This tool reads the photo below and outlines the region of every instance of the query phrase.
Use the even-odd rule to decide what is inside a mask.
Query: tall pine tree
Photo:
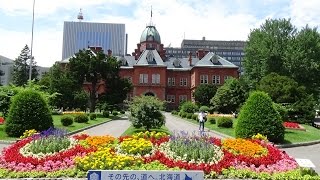
[[[29,73],[31,58],[30,51],[28,45],[25,45],[20,54],[14,61],[13,71],[12,75],[13,79],[13,84],[17,86],[22,86],[26,84],[27,84],[29,77]],[[31,77],[34,81],[35,78],[37,80],[38,75],[38,71],[36,67],[36,63],[33,59],[32,64],[32,73]]]

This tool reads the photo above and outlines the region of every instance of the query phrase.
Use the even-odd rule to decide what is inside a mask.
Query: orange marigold
[[[236,138],[238,139],[226,139],[222,141],[222,148],[236,155],[242,155],[250,157],[260,157],[266,155],[267,155],[268,152],[266,148],[262,147],[260,144],[244,139]]]
[[[104,135],[106,136],[91,136],[87,138],[86,138],[85,142],[90,146],[99,147],[105,146],[109,144],[114,142],[115,138],[115,137],[108,135]]]

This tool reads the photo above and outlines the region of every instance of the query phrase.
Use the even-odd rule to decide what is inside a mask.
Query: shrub
[[[114,116],[118,115],[118,113],[115,109],[114,111],[113,109],[112,114]]]
[[[110,111],[107,110],[103,111],[103,115],[102,113],[103,117],[108,118],[109,116],[109,112]]]
[[[68,115],[65,115],[61,117],[61,124],[64,126],[69,126],[73,124],[73,117]]]
[[[273,106],[271,98],[266,93],[257,91],[251,94],[247,100],[244,106],[241,108],[240,113],[238,118],[238,122],[235,128],[236,137],[243,138],[250,138],[254,135],[259,133],[267,137],[270,141],[275,142],[281,142],[284,140],[284,136],[285,130],[281,120],[280,121],[280,116]]]
[[[198,115],[196,114],[192,114],[192,119],[197,121],[198,117]]]
[[[207,106],[201,106],[199,110],[201,113],[201,111],[204,112],[209,112],[210,110],[211,109]]]
[[[159,128],[163,125],[165,124],[165,117],[161,112],[164,108],[164,102],[152,96],[136,96],[131,103],[129,109],[131,113],[130,120],[132,121],[132,125],[136,128],[144,128],[149,131],[152,128]]]
[[[120,111],[121,114],[125,114],[125,111],[123,110]]]
[[[90,120],[95,120],[97,118],[97,114],[93,113],[91,113],[90,116]]]
[[[87,123],[89,120],[88,116],[85,114],[77,114],[76,116],[75,114],[74,120],[75,122],[80,123]]]
[[[194,113],[187,113],[186,116],[187,119],[191,119],[193,114]]]
[[[196,112],[198,108],[197,105],[190,101],[188,101],[184,102],[181,106],[181,109],[179,110],[181,110],[188,113],[192,113]]]
[[[233,124],[233,120],[229,117],[221,117],[217,119],[217,126],[220,127],[228,128],[232,128]]]
[[[282,105],[277,103],[273,103],[275,109],[279,114],[280,116],[282,121],[286,121],[288,118],[288,109],[287,111],[286,107],[282,106]]]
[[[184,118],[188,115],[187,114],[186,112],[181,112],[181,117]]]
[[[35,129],[37,131],[42,131],[48,129],[53,126],[53,121],[51,113],[45,100],[40,94],[40,93],[34,90],[25,90],[20,92],[12,98],[12,100],[9,111],[8,117],[5,123],[5,130],[9,137],[20,137],[25,130]]]
[[[179,113],[175,110],[174,110],[170,112],[172,113],[170,114],[176,115]]]
[[[210,124],[216,124],[216,119],[213,117],[208,117],[208,120]]]

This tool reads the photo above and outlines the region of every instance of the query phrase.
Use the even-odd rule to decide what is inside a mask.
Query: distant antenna
[[[80,11],[77,17],[77,18],[79,21],[80,22],[84,19],[81,7],[80,10]]]
[[[151,14],[149,26],[153,26],[152,19],[152,4],[151,6]]]

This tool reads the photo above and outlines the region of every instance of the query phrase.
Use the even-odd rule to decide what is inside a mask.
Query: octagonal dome
[[[150,41],[155,41],[159,43],[160,45],[161,43],[161,39],[159,33],[156,29],[155,26],[147,26],[143,32],[142,32],[140,40],[140,44],[141,42]]]

